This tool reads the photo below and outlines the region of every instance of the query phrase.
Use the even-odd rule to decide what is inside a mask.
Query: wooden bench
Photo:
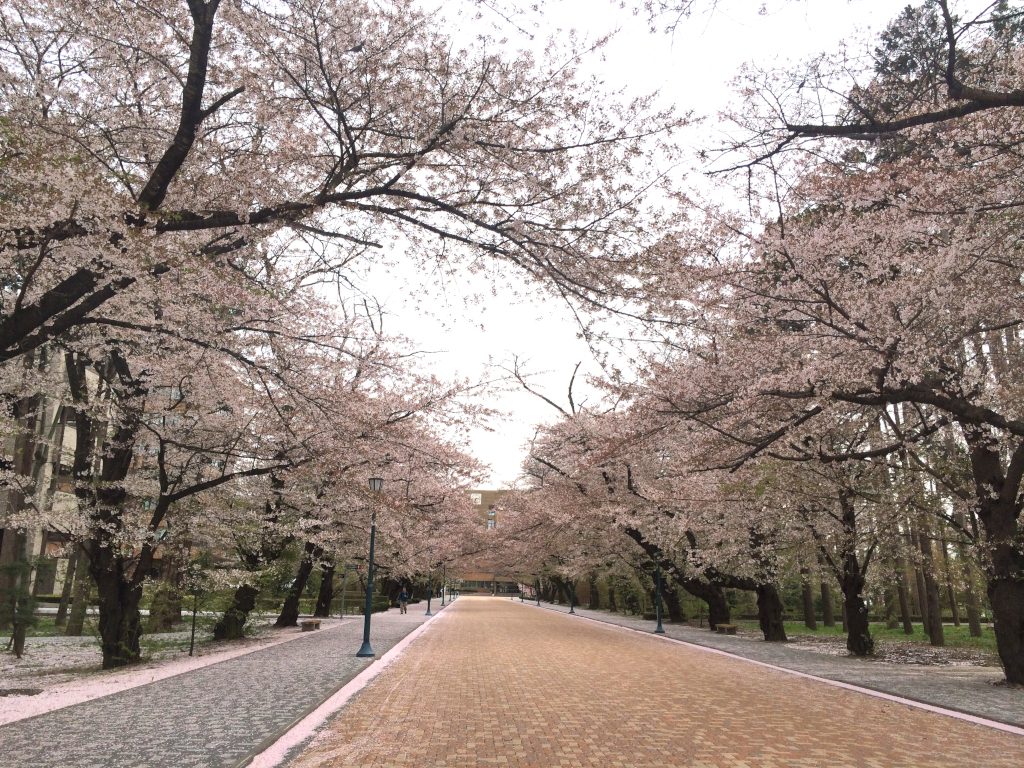
[[[737,625],[731,624],[718,624],[716,630],[718,634],[737,635]]]
[[[321,620],[317,618],[310,619],[304,619],[299,622],[300,626],[302,632],[311,631],[319,629],[321,624]]]

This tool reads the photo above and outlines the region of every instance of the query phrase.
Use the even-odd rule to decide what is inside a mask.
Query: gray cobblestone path
[[[159,681],[0,727],[0,765],[42,768],[228,768],[251,756],[364,669],[370,661],[354,657],[362,636],[362,617],[281,644]],[[371,642],[378,658],[425,621],[423,607],[419,603],[403,616],[395,609],[373,616]]]
[[[919,665],[903,665],[823,654],[790,648],[783,644],[712,633],[707,629],[664,623],[666,637],[724,651],[749,659],[934,705],[1024,728],[1024,690],[992,685],[1002,677],[1000,670],[989,667],[950,667]],[[637,617],[575,607],[575,612],[583,617],[647,632],[654,631],[654,622]],[[542,608],[567,613],[568,607],[542,603]]]

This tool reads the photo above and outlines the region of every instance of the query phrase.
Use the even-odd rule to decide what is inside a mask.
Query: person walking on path
[[[409,595],[405,587],[403,587],[398,597],[399,605],[401,614],[407,614],[407,606],[409,599]]]

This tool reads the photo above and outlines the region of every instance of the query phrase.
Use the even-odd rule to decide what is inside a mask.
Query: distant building
[[[471,501],[478,509],[481,521],[486,528],[491,529],[497,528],[498,522],[498,512],[496,506],[499,500],[509,491],[505,489],[493,490],[483,490],[471,489],[466,492]]]
[[[468,593],[506,595],[519,593],[517,579],[490,570],[464,571],[458,576],[461,592]],[[500,499],[510,491],[506,489],[491,490],[471,489],[466,492],[472,503],[478,510],[480,522],[486,529],[491,530],[498,528],[500,515],[497,506]]]

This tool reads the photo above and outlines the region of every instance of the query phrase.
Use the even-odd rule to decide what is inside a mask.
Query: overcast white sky
[[[550,0],[540,5],[541,32],[574,27],[592,40],[616,29],[620,30],[602,57],[589,66],[612,87],[626,87],[639,93],[657,91],[683,109],[712,117],[705,137],[714,131],[714,115],[732,99],[730,82],[747,60],[766,66],[801,60],[825,50],[833,50],[845,39],[881,29],[907,2],[892,0],[704,0],[715,9],[685,18],[672,35],[650,33],[646,20],[611,0]],[[495,375],[489,368],[518,356],[534,374],[534,385],[562,403],[574,363],[583,361],[582,372],[597,374],[600,368],[580,338],[569,310],[554,303],[529,299],[531,288],[521,283],[514,292],[514,278],[497,285],[483,279],[438,280],[435,275],[372,273],[369,290],[386,306],[391,332],[404,334],[430,353],[424,360],[438,375],[484,379]],[[493,468],[488,487],[508,487],[518,476],[526,444],[538,422],[554,420],[555,410],[523,392],[497,395],[494,405],[508,412],[508,417],[474,431],[470,452]],[[409,299],[421,291],[430,291],[433,312],[425,313]],[[474,306],[472,297],[484,297],[483,306]]]

